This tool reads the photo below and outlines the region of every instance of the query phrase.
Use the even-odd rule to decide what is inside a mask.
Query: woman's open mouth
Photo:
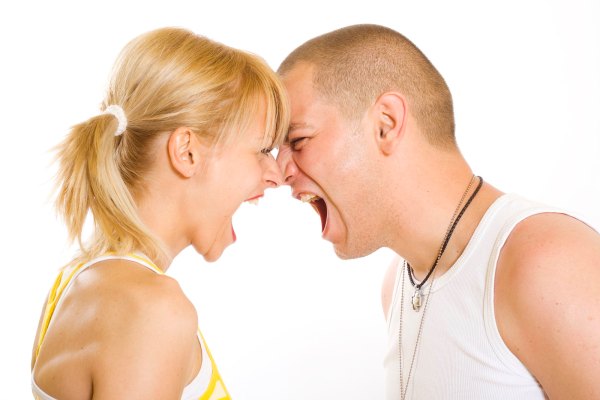
[[[244,201],[249,203],[257,206],[259,204],[259,200],[265,195],[262,194],[255,196]]]

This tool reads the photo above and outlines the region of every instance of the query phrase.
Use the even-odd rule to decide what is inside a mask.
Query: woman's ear
[[[183,177],[187,178],[191,177],[199,170],[201,158],[201,144],[197,137],[189,127],[179,127],[170,134],[167,144],[168,154],[170,163],[174,170]]]
[[[406,102],[403,96],[396,92],[385,92],[377,100],[373,108],[374,112],[374,119],[376,130],[376,142],[383,154],[388,155],[392,153],[403,136],[404,132],[405,123],[407,115],[406,108]]]

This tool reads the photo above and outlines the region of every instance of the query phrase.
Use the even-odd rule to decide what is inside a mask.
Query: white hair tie
[[[118,122],[118,127],[114,134],[116,136],[120,136],[126,129],[128,122],[124,111],[121,106],[117,105],[110,105],[104,110],[103,114],[110,114],[117,118]]]

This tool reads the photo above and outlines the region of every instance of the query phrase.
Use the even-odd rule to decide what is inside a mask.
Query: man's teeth
[[[308,203],[313,201],[317,199],[319,197],[313,194],[304,194],[300,196],[300,200],[303,202]]]
[[[247,200],[247,202],[254,205],[258,205],[259,203],[260,198],[254,198],[256,199]]]

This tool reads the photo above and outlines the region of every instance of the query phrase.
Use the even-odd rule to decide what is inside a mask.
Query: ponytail
[[[124,254],[140,250],[152,259],[163,258],[166,254],[163,247],[144,225],[137,213],[137,208],[129,188],[123,180],[118,163],[118,147],[123,137],[114,135],[119,121],[112,114],[101,114],[73,127],[64,142],[57,147],[57,159],[59,163],[56,206],[58,213],[64,218],[71,242],[77,239],[81,250],[80,259],[93,258],[108,252]],[[93,216],[94,228],[92,239],[86,246],[82,239],[82,232],[89,210]]]

